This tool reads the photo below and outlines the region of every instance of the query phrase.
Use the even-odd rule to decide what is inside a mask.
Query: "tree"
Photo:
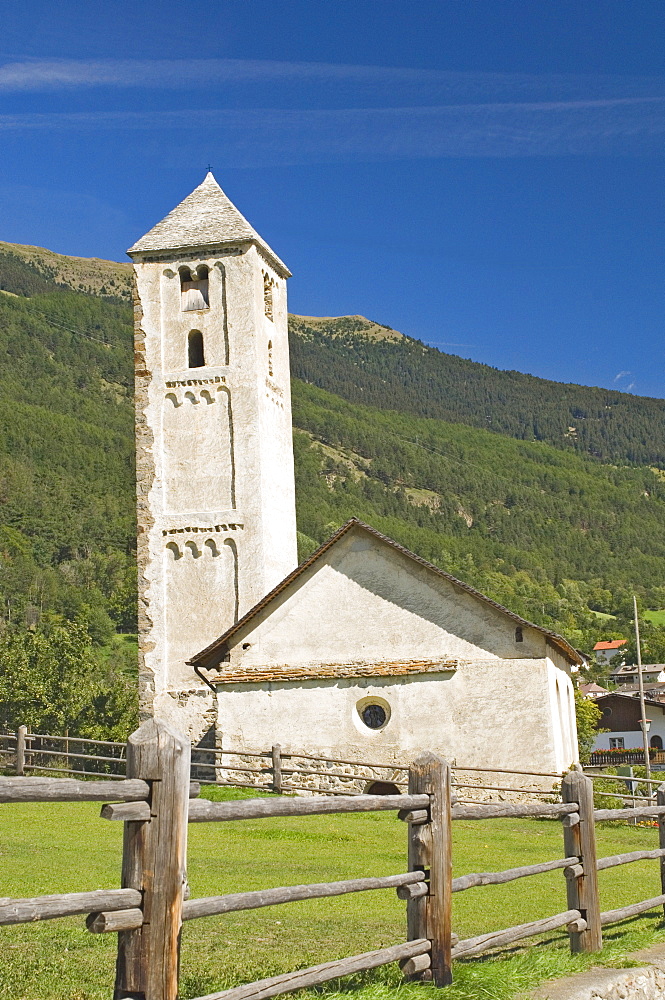
[[[591,750],[594,741],[598,734],[606,730],[599,729],[597,725],[603,715],[595,702],[584,697],[580,690],[575,690],[575,704],[580,762],[585,763],[589,762]]]
[[[111,731],[118,736],[118,728],[131,730],[136,720],[135,693],[129,690],[131,681],[110,671],[101,672],[93,656],[91,636],[79,623],[63,623],[32,630],[9,626],[0,634],[0,726],[14,730],[23,723],[31,730],[51,734],[64,734],[67,729],[72,735],[99,736]],[[104,732],[99,732],[100,722]]]

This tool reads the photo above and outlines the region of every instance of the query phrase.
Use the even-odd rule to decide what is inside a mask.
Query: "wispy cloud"
[[[613,380],[614,384],[620,383],[624,380],[633,375],[632,371],[626,370],[622,370],[616,374]],[[630,392],[637,387],[637,382],[632,378],[628,384],[622,384],[617,386],[622,392]]]
[[[23,59],[4,62],[0,61],[0,92],[41,91],[100,87],[186,89],[197,83],[226,85],[310,83],[353,86],[361,94],[372,90],[385,95],[398,91],[404,104],[414,98],[430,103],[505,100],[554,100],[607,99],[625,97],[665,96],[665,77],[616,76],[597,74],[521,74],[443,71],[403,67],[239,59],[123,60]]]
[[[499,157],[597,154],[641,154],[659,150],[665,130],[665,78],[441,72],[433,70],[321,63],[223,59],[173,60],[32,60],[0,63],[0,97],[19,92],[38,92],[157,88],[206,96],[207,110],[32,113],[0,115],[0,129],[3,133],[50,130],[69,134],[125,130],[154,133],[154,141],[143,145],[142,156],[153,156],[158,143],[171,164],[199,155],[225,166],[455,157]],[[174,132],[166,144],[158,134]]]
[[[63,132],[118,131],[164,132],[169,141],[160,142],[162,154],[178,157],[180,150],[189,157],[202,151],[222,165],[252,166],[267,162],[278,163],[338,162],[451,157],[499,157],[604,154],[645,154],[661,151],[665,128],[665,97],[585,101],[477,104],[322,110],[251,109],[144,112],[92,112],[0,115],[1,132],[57,130]]]
[[[453,347],[472,348],[478,346],[474,344],[464,343],[448,342],[429,340],[426,342],[431,346],[435,346],[439,347],[444,346],[449,347]]]

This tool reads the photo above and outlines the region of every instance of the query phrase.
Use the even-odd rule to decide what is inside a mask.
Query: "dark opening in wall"
[[[187,266],[179,268],[181,287],[181,311],[195,311],[209,308],[209,270],[207,266],[201,264],[194,272]]]
[[[268,274],[264,273],[263,275],[264,293],[264,309],[266,317],[272,320],[273,318],[273,282]]]
[[[519,643],[523,642],[523,631],[521,627],[517,627],[515,630],[515,642]]]
[[[394,795],[402,793],[400,789],[395,783],[384,781],[374,781],[366,789],[365,794],[380,795]]]
[[[205,366],[204,347],[202,331],[195,330],[191,330],[188,336],[188,368],[200,368]]]

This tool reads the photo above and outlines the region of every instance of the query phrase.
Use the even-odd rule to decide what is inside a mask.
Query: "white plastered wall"
[[[534,629],[523,628],[523,642],[516,642],[515,623],[498,609],[466,592],[358,527],[346,534],[295,583],[234,636],[230,663],[250,667],[362,661],[374,662],[427,657],[470,657],[543,658],[547,655],[544,635]]]
[[[148,376],[137,393],[138,424],[146,426],[138,448],[137,475],[148,502],[139,505],[139,535],[147,536],[147,544],[139,544],[140,598],[142,609],[140,639],[143,711],[165,718],[197,740],[215,721],[214,696],[184,661],[220,635],[295,567],[297,560],[285,279],[279,279],[278,308],[271,323],[274,396],[280,395],[281,407],[266,397],[267,349],[261,268],[267,267],[253,244],[213,250],[153,255],[134,264],[141,312],[136,336],[144,348],[140,362]],[[209,310],[181,311],[179,267],[186,265],[193,270],[202,263],[209,268]],[[205,368],[187,368],[187,338],[192,329],[203,333]]]
[[[456,670],[414,675],[265,682],[258,684],[220,684],[218,688],[219,726],[225,748],[265,749],[275,742],[290,748],[342,758],[408,762],[419,750],[432,749],[469,766],[498,766],[559,772],[578,758],[568,660],[550,646],[542,632],[522,626],[522,642],[516,641],[516,623],[503,612],[451,583],[358,527],[351,530],[281,595],[234,636],[227,661],[219,670],[266,671],[299,667],[316,673],[317,665],[328,668],[422,661],[459,661]],[[371,731],[360,720],[357,703],[368,696],[379,696],[388,703],[390,719],[384,730]]]
[[[391,764],[407,764],[424,750],[436,751],[460,767],[504,767],[518,770],[557,771],[568,765],[550,740],[553,724],[549,702],[543,698],[551,665],[546,659],[512,660],[462,660],[455,672],[379,678],[329,679],[261,684],[221,685],[218,691],[218,708],[223,747],[232,750],[264,750],[279,743],[285,752],[292,750],[337,758]],[[361,720],[359,710],[367,699],[381,703],[389,712],[389,720],[382,730],[370,730]]]

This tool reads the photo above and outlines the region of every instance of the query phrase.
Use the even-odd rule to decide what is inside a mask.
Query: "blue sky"
[[[209,5],[171,5],[153,2],[68,3],[65,9],[36,0],[27,5],[3,3],[0,48],[0,239],[49,247],[67,254],[124,259],[124,251],[203,179],[208,163],[228,195],[295,272],[289,286],[291,311],[313,315],[360,313],[464,357],[547,377],[665,397],[664,272],[665,5],[657,0],[221,0]]]

